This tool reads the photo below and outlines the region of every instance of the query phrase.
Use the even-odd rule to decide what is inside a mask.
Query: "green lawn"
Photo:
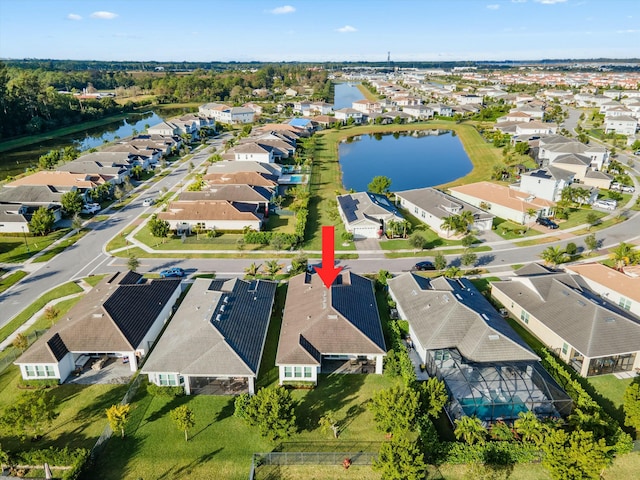
[[[68,282],[46,293],[36,300],[30,305],[28,306],[10,322],[0,328],[0,341],[4,340],[20,326],[34,315],[38,311],[46,305],[51,300],[76,293],[82,292],[82,288],[73,282]]]
[[[21,263],[27,260],[36,253],[44,249],[50,245],[55,241],[63,237],[70,230],[65,228],[57,230],[45,236],[36,236],[16,234],[12,236],[5,234],[0,237],[0,263]]]
[[[268,452],[274,450],[292,451],[342,448],[346,446],[363,445],[372,448],[370,443],[383,440],[383,435],[373,429],[372,414],[366,410],[365,403],[375,391],[390,385],[391,381],[379,375],[336,375],[320,377],[316,390],[293,390],[293,396],[298,402],[297,415],[300,432],[281,444],[272,443],[260,437],[256,428],[249,427],[240,419],[233,417],[233,397],[204,395],[171,399],[164,397],[151,397],[142,389],[133,402],[135,408],[124,439],[113,437],[89,474],[95,480],[155,478],[172,479],[188,478],[194,480],[216,478],[245,480],[248,476],[253,452]],[[168,411],[185,403],[195,412],[196,425],[191,431],[191,440],[185,442],[183,433],[176,428],[169,418]],[[328,411],[335,411],[340,418],[345,418],[346,426],[338,442],[318,430],[317,419]]]
[[[58,244],[34,260],[35,263],[46,262],[65,250],[67,248],[74,244],[88,233],[90,231],[86,229],[82,229],[70,237],[62,241]]]
[[[47,395],[55,397],[57,416],[40,441],[32,442],[28,439],[24,442],[7,432],[3,435],[2,447],[8,450],[56,447],[61,448],[91,448],[103,430],[106,424],[106,417],[103,411],[113,404],[119,402],[127,389],[126,385],[87,385],[65,384],[48,390]],[[17,386],[20,376],[18,367],[12,365],[0,374],[0,411],[23,392]]]
[[[511,240],[536,236],[541,234],[541,232],[531,228],[531,224],[522,225],[509,220],[505,220],[497,217],[494,220],[494,232],[506,240]]]
[[[0,293],[5,291],[12,286],[17,283],[23,278],[29,274],[23,270],[18,270],[0,279]]]
[[[561,220],[557,221],[558,225],[561,230],[570,228],[587,223],[586,217],[591,213],[596,215],[598,219],[605,217],[607,213],[590,209],[592,208],[580,208],[578,209],[571,209],[567,220]]]

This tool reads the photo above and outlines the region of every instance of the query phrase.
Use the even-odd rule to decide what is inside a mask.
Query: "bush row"
[[[274,237],[281,237],[286,245],[292,245],[296,244],[298,239],[296,235],[292,234],[287,234],[275,232],[259,231],[251,230],[244,233],[244,239],[245,243],[250,244],[254,244],[267,245],[272,242]]]
[[[154,383],[149,383],[147,386],[147,392],[151,395],[155,396],[178,397],[184,395],[184,388],[179,386],[159,386]]]
[[[78,478],[86,463],[89,458],[89,450],[80,448],[72,450],[67,447],[60,449],[53,447],[46,449],[23,451],[19,452],[14,455],[10,455],[9,459],[12,464],[21,465],[43,465],[46,463],[56,466],[68,466],[72,468],[63,471],[61,479],[66,480],[74,480]]]

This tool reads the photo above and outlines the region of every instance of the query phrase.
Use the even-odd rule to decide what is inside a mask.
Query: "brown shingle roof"
[[[245,205],[239,204],[235,204],[228,201],[212,200],[210,201],[200,201],[194,202],[182,201],[172,202],[168,205],[167,211],[158,213],[158,218],[165,220],[212,220],[216,219],[233,220],[255,220],[259,219],[253,212],[240,210]]]

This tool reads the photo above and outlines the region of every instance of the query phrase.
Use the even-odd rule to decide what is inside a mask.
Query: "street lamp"
[[[30,253],[29,247],[28,243],[25,228],[23,224],[21,227],[23,232],[25,244],[28,256]]]

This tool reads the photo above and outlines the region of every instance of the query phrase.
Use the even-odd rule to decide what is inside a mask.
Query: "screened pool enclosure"
[[[488,424],[498,421],[514,421],[520,412],[532,411],[540,418],[550,417],[555,418],[565,417],[571,413],[572,400],[538,362],[484,363],[466,362],[456,349],[440,349],[427,351],[428,362],[427,367],[429,374],[444,381],[450,394],[450,402],[446,409],[451,421],[464,415],[477,417],[482,421]]]

